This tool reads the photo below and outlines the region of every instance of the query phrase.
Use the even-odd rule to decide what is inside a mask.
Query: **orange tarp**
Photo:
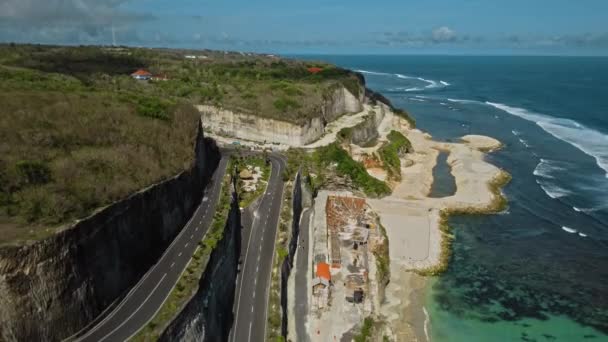
[[[316,273],[318,278],[323,278],[329,281],[331,280],[331,277],[329,264],[322,262],[317,264],[317,271]]]

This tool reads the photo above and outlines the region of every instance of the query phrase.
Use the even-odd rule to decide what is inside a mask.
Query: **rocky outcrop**
[[[322,115],[325,122],[330,122],[335,120],[342,115],[348,113],[359,113],[363,108],[363,94],[353,94],[343,87],[339,87],[333,91],[333,94],[326,100],[322,110]]]
[[[385,108],[381,106],[376,110],[370,112],[363,122],[353,127],[351,131],[351,135],[350,139],[352,143],[360,146],[364,146],[376,140],[379,136],[378,128],[385,115]]]
[[[91,216],[76,223],[52,237],[24,246],[8,246],[0,248],[0,340],[11,341],[54,341],[61,340],[81,330],[126,293],[157,260],[185,224],[201,200],[203,191],[219,161],[220,155],[214,141],[204,138],[200,128],[196,141],[194,161],[192,167],[169,179],[134,194],[99,211]]]
[[[200,112],[206,129],[219,135],[252,141],[277,143],[297,147],[308,144],[320,138],[324,133],[326,124],[347,113],[356,113],[362,111],[363,94],[352,95],[345,87],[339,87],[333,91],[331,95],[326,98],[320,110],[319,116],[308,120],[302,125],[289,122],[264,118],[256,115],[241,113],[208,105],[198,105],[197,108]]]
[[[222,238],[212,252],[204,272],[199,283],[198,291],[179,314],[164,331],[159,341],[227,341],[234,318],[232,309],[234,302],[237,271],[241,245],[241,216],[238,204],[238,197],[235,191],[235,183],[233,187],[231,206]]]

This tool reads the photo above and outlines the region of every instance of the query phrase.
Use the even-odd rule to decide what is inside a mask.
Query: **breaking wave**
[[[565,197],[572,194],[573,193],[569,191],[553,184],[550,184],[536,180],[537,183],[546,194],[553,199],[557,199],[560,198]]]
[[[489,105],[513,115],[535,123],[544,130],[556,138],[566,142],[577,148],[586,154],[595,158],[597,165],[605,171],[605,177],[608,178],[608,136],[602,133],[587,127],[571,119],[556,118],[541,114],[534,113],[521,108],[513,107],[498,103],[486,102]]]
[[[447,98],[448,101],[456,103],[469,104],[479,104],[483,105],[485,103],[479,101],[471,100],[459,99]]]
[[[563,167],[558,165],[558,162],[551,160],[544,159],[540,159],[540,161],[533,172],[534,175],[540,177],[554,179],[553,173],[557,171],[563,171],[566,169]]]
[[[577,229],[576,231],[575,229],[565,226],[560,227],[565,231],[572,234],[577,233]]]
[[[380,72],[368,71],[367,70],[355,69],[355,71],[360,73],[367,74],[375,75],[388,76],[392,76],[392,74]]]
[[[408,92],[428,90],[429,89],[442,88],[446,87],[451,84],[443,80],[437,81],[433,80],[415,76],[404,75],[398,73],[394,74],[364,70],[360,69],[356,69],[355,71],[365,74],[381,76],[396,77],[400,79],[415,80],[420,81],[426,83],[425,87],[420,87],[416,86],[404,89],[404,91]]]

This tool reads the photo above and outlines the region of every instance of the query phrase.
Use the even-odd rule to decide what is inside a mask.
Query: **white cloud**
[[[455,31],[446,26],[442,26],[437,28],[432,31],[432,38],[434,42],[452,42],[456,40],[457,39],[457,35]]]

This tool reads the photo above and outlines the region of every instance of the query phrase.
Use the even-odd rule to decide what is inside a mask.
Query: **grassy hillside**
[[[194,140],[199,115],[192,105],[206,103],[268,117],[299,123],[312,116],[318,116],[324,100],[336,87],[345,86],[353,92],[360,92],[360,80],[351,72],[321,63],[308,63],[280,59],[274,56],[206,51],[126,48],[70,47],[0,44],[0,189],[0,243],[40,238],[52,234],[57,227],[88,215],[99,208],[187,168],[192,161]],[[145,68],[154,74],[166,76],[166,81],[137,81],[128,76],[138,68]],[[312,66],[321,66],[323,71],[312,75],[307,69]],[[192,54],[199,58],[185,58]]]
[[[354,94],[364,91],[361,82],[353,72],[320,62],[303,62],[266,55],[201,51],[154,49],[82,47],[77,48],[0,45],[0,65],[7,65],[41,71],[45,73],[57,73],[71,76],[81,82],[69,86],[79,85],[91,88],[125,92],[132,96],[180,98],[191,103],[219,105],[232,110],[303,124],[306,119],[320,115],[320,109],[327,97],[338,87],[344,86]],[[128,75],[138,68],[145,68],[154,74],[166,76],[169,80],[149,83],[133,82]],[[312,74],[307,68],[320,67],[322,71]],[[188,55],[199,58],[184,58]]]

